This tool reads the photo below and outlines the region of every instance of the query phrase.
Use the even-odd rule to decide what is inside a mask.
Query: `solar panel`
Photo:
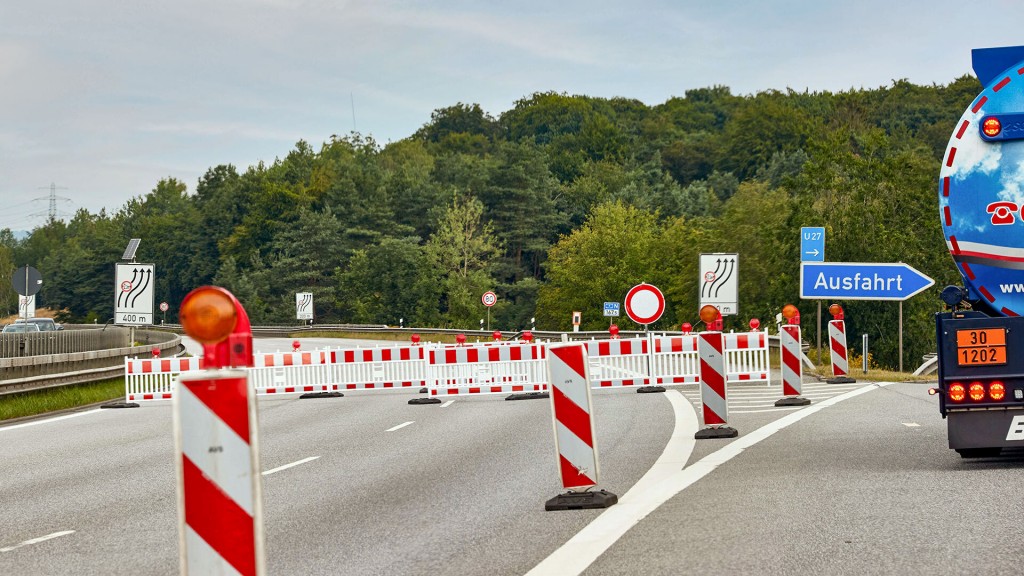
[[[123,260],[134,260],[136,252],[140,243],[141,239],[137,238],[132,238],[129,242],[122,257]]]

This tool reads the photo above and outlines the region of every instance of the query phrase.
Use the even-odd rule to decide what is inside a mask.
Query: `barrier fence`
[[[270,395],[425,387],[431,396],[543,392],[548,389],[546,360],[548,344],[517,341],[466,345],[426,345],[285,352],[254,355],[255,366],[248,369],[253,388],[259,396]],[[678,336],[654,336],[585,342],[592,388],[696,384],[700,376],[696,333]],[[126,401],[131,402],[170,399],[173,393],[173,383],[178,374],[200,369],[198,358],[179,359],[127,359],[125,365]],[[768,336],[762,332],[723,334],[726,383],[763,381],[770,385]]]

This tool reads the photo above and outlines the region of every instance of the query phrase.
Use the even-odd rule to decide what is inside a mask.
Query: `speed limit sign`
[[[497,297],[495,293],[491,291],[488,291],[483,294],[481,299],[483,304],[488,307],[492,306],[496,303]]]

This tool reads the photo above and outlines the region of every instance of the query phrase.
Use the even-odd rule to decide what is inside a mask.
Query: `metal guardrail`
[[[63,354],[124,347],[129,346],[130,330],[119,326],[105,326],[84,325],[71,327],[58,331],[19,333],[0,333],[0,359],[7,358]]]

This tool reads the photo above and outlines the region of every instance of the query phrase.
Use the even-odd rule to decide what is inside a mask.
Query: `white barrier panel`
[[[754,381],[764,381],[770,385],[770,372],[768,338],[766,332],[752,332],[748,333],[732,333],[724,334],[725,346],[725,366],[727,383]]]
[[[650,383],[650,370],[648,354],[649,344],[647,338],[629,338],[631,339],[593,340],[586,342],[591,382],[592,387],[644,386]]]
[[[404,346],[400,347],[363,349],[339,349],[330,351],[330,359],[326,381],[331,391],[352,390],[367,390],[418,387],[426,386],[426,352],[429,348],[422,346]]]
[[[652,337],[652,343],[650,361],[652,382],[659,385],[686,384],[696,384],[699,380],[699,365],[697,353],[697,335],[687,334],[680,336],[674,336]]]
[[[248,369],[249,382],[258,395],[299,394],[328,391],[327,364],[330,358],[326,351],[260,353],[254,354],[254,367]]]
[[[177,376],[183,372],[198,371],[200,358],[196,357],[183,357],[181,358],[131,359],[125,358],[125,391],[126,402],[165,400],[172,398],[173,383]]]
[[[547,390],[546,346],[542,344],[515,344],[499,346],[464,346],[429,349],[427,371],[427,383],[431,397],[465,394],[487,394],[533,392],[543,392]]]

